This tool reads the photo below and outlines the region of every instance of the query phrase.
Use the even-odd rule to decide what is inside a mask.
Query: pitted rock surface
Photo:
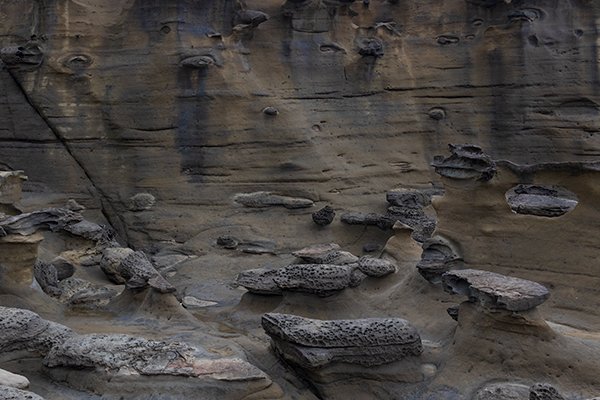
[[[345,288],[358,286],[366,276],[358,270],[358,264],[344,265],[316,264],[293,264],[282,268],[273,270],[263,269],[256,269],[242,272],[238,275],[237,284],[244,287],[251,292],[259,294],[281,294],[285,291],[295,291],[315,294],[321,296],[328,296]]]
[[[557,389],[551,385],[546,383],[537,383],[530,387],[529,400],[566,400]]]
[[[547,217],[557,217],[565,214],[573,210],[578,204],[577,195],[564,188],[556,186],[526,185],[518,185],[506,192],[506,200],[514,213]]]
[[[532,309],[546,301],[550,295],[548,289],[536,282],[485,271],[469,269],[446,272],[442,277],[444,290],[450,293],[466,295],[471,302],[476,302],[486,308],[495,309],[505,309],[511,311],[524,311]]]
[[[478,146],[470,144],[450,144],[449,149],[452,154],[448,157],[436,156],[432,164],[438,174],[448,178],[462,180],[473,179],[483,181],[488,181],[493,178],[496,173],[496,166],[493,160]]]
[[[0,385],[0,400],[45,400],[42,397],[32,392],[19,389],[4,385]]]
[[[420,355],[422,351],[422,346],[420,337],[416,330],[406,321],[398,318],[379,318],[348,320],[333,320],[327,321],[310,319],[292,315],[270,313],[263,316],[262,321],[263,327],[272,340],[273,346],[276,352],[285,359],[304,368],[313,369],[323,367],[331,363],[340,362],[363,365],[367,367],[389,363],[403,358]]]
[[[431,195],[423,191],[418,190],[404,189],[394,189],[396,190],[391,190],[386,193],[386,199],[388,203],[393,206],[415,208],[422,208],[427,206],[431,204]]]
[[[102,270],[111,281],[118,284],[124,284],[127,280],[121,275],[120,266],[121,262],[128,256],[134,253],[133,249],[121,247],[108,247],[102,251],[102,257],[100,262],[100,266]]]
[[[334,219],[336,214],[334,210],[331,206],[326,206],[321,209],[317,211],[312,214],[312,219],[316,224],[320,226],[324,226],[328,225],[332,223]]]
[[[270,270],[263,268],[254,269],[241,272],[236,279],[236,284],[245,288],[251,293],[262,294],[273,294],[275,295],[282,294],[282,289],[275,283],[274,278],[277,273],[277,270]]]
[[[362,256],[358,261],[358,267],[360,271],[369,276],[376,277],[382,277],[392,273],[396,272],[396,265],[392,262],[388,260],[384,259],[377,258],[370,256]]]
[[[0,307],[0,352],[5,352],[17,350],[24,350],[46,354],[52,346],[64,340],[74,334],[70,329],[62,325],[42,319],[39,315],[31,311],[17,308]]]
[[[372,318],[349,320],[321,320],[305,318],[300,316],[274,313],[266,313],[262,319],[263,328],[270,336],[279,338],[288,342],[308,347],[324,347],[322,348],[398,345],[409,345],[413,351],[415,355],[419,355],[422,349],[420,336],[414,327],[406,320],[399,318]]]

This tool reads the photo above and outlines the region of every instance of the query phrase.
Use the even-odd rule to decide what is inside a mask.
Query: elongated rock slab
[[[479,303],[485,308],[494,309],[503,309],[511,311],[524,311],[532,309],[546,301],[550,295],[548,289],[538,283],[531,281],[490,272],[472,269],[464,269],[445,273],[442,277],[443,286],[445,291],[455,294],[462,294],[469,297],[469,301]]]
[[[408,321],[398,318],[374,318],[350,320],[319,320],[284,314],[268,313],[263,316],[262,325],[267,334],[271,337],[274,348],[283,358],[304,368],[319,368],[333,362],[341,362],[371,366],[389,363],[410,356],[419,356],[422,351],[421,338],[416,330]]]

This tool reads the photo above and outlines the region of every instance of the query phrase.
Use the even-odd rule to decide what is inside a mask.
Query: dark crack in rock
[[[262,325],[266,333],[271,337],[273,346],[276,352],[286,360],[304,368],[312,369],[319,368],[331,363],[338,362],[357,364],[368,367],[384,364],[412,356],[419,356],[423,349],[420,336],[416,330],[408,321],[398,318],[374,318],[350,320],[316,320],[293,315],[270,313],[263,315]]]
[[[317,211],[312,214],[312,219],[314,223],[320,226],[324,226],[328,225],[332,223],[334,219],[336,214],[334,210],[331,206],[326,206],[321,209]]]
[[[435,169],[436,173],[448,178],[462,180],[475,179],[481,181],[488,181],[493,178],[496,173],[496,166],[493,160],[478,146],[470,144],[449,144],[449,149],[452,154],[448,157],[436,156],[432,164]]]
[[[452,269],[458,268],[459,269],[464,267],[463,261],[449,241],[439,235],[426,240],[423,244],[423,251],[421,259],[417,265],[418,272],[427,280],[433,283],[439,283],[443,274]]]
[[[82,216],[65,208],[48,208],[41,210],[22,214],[6,218],[0,221],[0,226],[6,233],[13,234],[17,234],[25,236],[30,235],[41,229],[45,229],[53,231],[57,231],[83,220]]]
[[[458,321],[459,311],[459,305],[455,305],[450,307],[446,310],[449,316],[456,321]]]
[[[506,194],[506,200],[513,212],[520,214],[548,217],[557,217],[565,214],[573,210],[578,205],[578,199],[576,195],[568,190],[559,186],[529,185],[520,184],[515,187],[510,189]]]
[[[535,282],[486,271],[469,269],[446,272],[442,277],[443,286],[445,291],[455,294],[460,294],[468,296],[470,302],[477,303],[488,309],[502,309],[510,311],[524,311],[532,309],[546,301],[549,296],[549,291],[543,286]]]
[[[237,194],[234,198],[235,202],[250,208],[263,208],[275,206],[282,206],[289,209],[308,208],[313,206],[313,201],[309,199],[283,196],[269,192],[264,192],[245,193]]]

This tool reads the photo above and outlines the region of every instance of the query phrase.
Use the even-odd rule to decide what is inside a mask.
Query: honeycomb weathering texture
[[[289,342],[308,347],[347,347],[401,345],[414,345],[415,356],[420,354],[421,339],[417,331],[408,321],[398,318],[373,318],[350,320],[316,320],[293,315],[270,313],[263,316],[262,320],[263,328],[270,335]]]
[[[374,318],[350,320],[331,320],[327,321],[310,319],[292,315],[270,313],[262,316],[262,327],[271,338],[275,351],[287,360],[309,370],[317,369],[336,362],[355,364],[370,367],[389,363],[408,357],[418,356],[424,351],[418,331],[405,320],[398,318]]]

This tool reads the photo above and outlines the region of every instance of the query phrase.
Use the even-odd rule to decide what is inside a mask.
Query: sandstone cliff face
[[[548,322],[571,340],[587,340],[571,347],[583,367],[588,365],[583,347],[590,347],[590,357],[599,354],[600,308],[597,257],[599,249],[600,103],[597,33],[600,5],[590,0],[487,0],[423,1],[260,0],[153,1],[141,0],[4,0],[0,2],[0,170],[25,170],[24,199],[0,211],[13,214],[64,204],[71,198],[86,206],[85,218],[114,228],[122,245],[148,254],[177,290],[177,299],[189,296],[216,304],[194,314],[239,336],[235,340],[284,388],[284,370],[265,349],[266,337],[260,330],[260,315],[265,312],[289,313],[317,319],[329,319],[400,316],[411,321],[430,345],[423,354],[423,372],[387,387],[386,379],[395,374],[394,367],[377,369],[381,380],[366,386],[358,377],[345,385],[330,378],[344,372],[343,368],[318,378],[313,391],[325,398],[341,398],[355,391],[390,399],[401,393],[412,398],[466,398],[486,380],[504,378],[543,379],[535,370],[536,360],[513,368],[488,366],[473,374],[459,352],[468,346],[471,313],[462,323],[457,346],[449,348],[455,326],[444,310],[456,300],[420,277],[415,268],[421,257],[421,246],[397,223],[394,230],[341,224],[339,215],[325,227],[314,225],[310,214],[329,204],[338,215],[348,211],[386,215],[385,192],[393,188],[417,188],[435,197],[422,211],[438,223],[434,234],[453,246],[454,257],[466,266],[537,281],[551,289],[551,298],[539,308]],[[309,244],[335,242],[358,256],[369,246],[397,260],[398,273],[380,280],[369,279],[323,300],[295,292],[278,299],[254,297],[231,284],[240,271],[258,268],[274,269],[295,263],[290,253]],[[494,163],[496,173],[488,179],[460,181],[439,176],[431,165],[436,155],[448,156],[448,143],[478,144]],[[557,186],[577,196],[575,208],[553,217],[512,212],[505,196],[518,185]],[[570,391],[589,397],[600,389],[580,368],[555,380]],[[73,246],[70,239],[46,237],[39,253],[54,256]],[[455,357],[456,374],[441,369],[446,357]],[[296,382],[286,389],[312,396],[303,384]],[[15,255],[17,264],[33,264],[34,256]],[[561,354],[552,374],[569,364]],[[441,372],[431,379],[429,364],[437,365]],[[517,339],[506,333],[503,345]]]

